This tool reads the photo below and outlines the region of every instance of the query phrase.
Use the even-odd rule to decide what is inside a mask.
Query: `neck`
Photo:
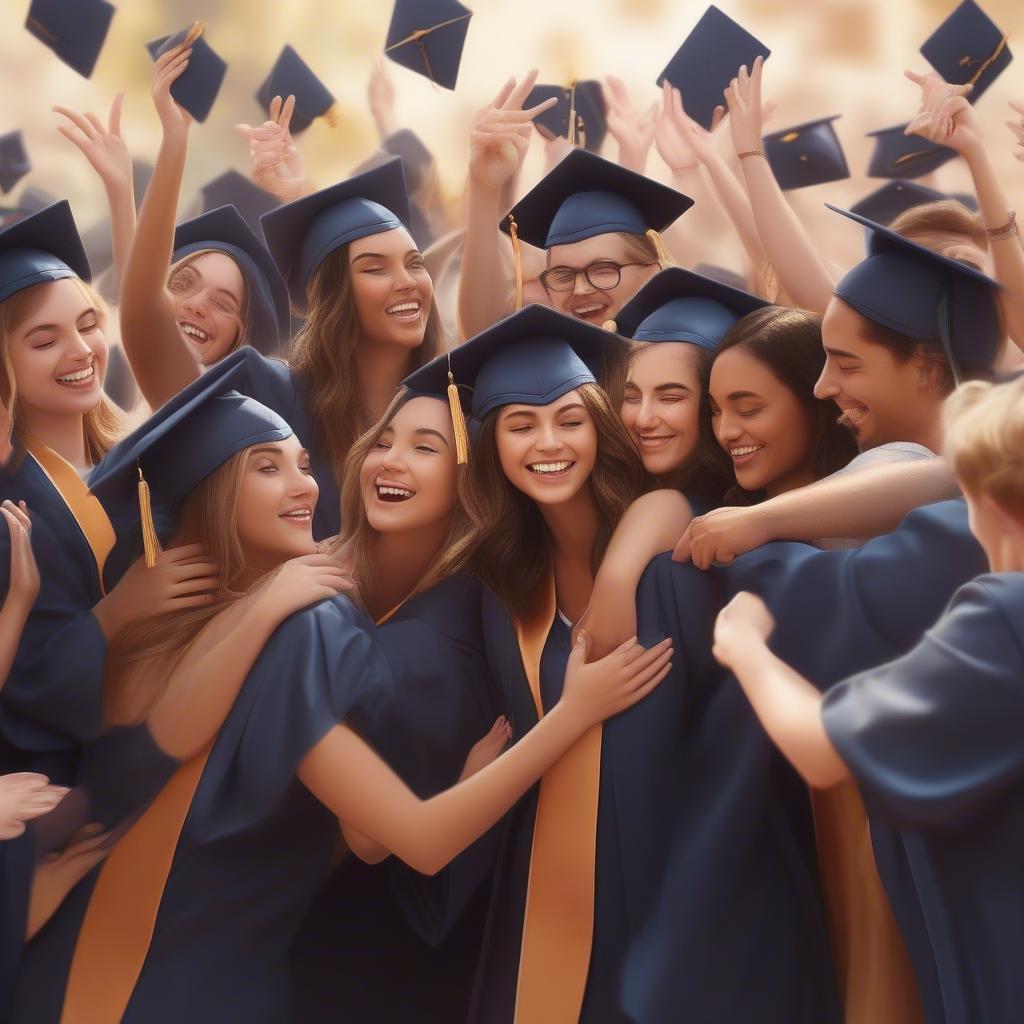
[[[810,465],[799,467],[788,474],[770,482],[764,489],[766,498],[770,499],[782,494],[795,490],[815,482],[816,478]]]
[[[356,347],[354,358],[361,393],[364,397],[370,420],[373,424],[382,417],[402,381],[409,371],[410,349],[391,343],[379,343],[363,338]]]
[[[85,467],[90,464],[86,456],[85,435],[83,417],[82,413],[54,414],[28,409],[22,419],[26,433],[44,444],[73,466]]]
[[[558,607],[573,621],[578,621],[589,603],[593,582],[590,561],[599,526],[599,514],[589,482],[570,501],[557,505],[538,505],[551,541]]]
[[[360,581],[360,589],[365,605],[374,620],[378,620],[403,601],[412,593],[441,551],[450,530],[450,521],[442,520],[437,523],[407,531],[372,534],[369,550],[370,579]]]

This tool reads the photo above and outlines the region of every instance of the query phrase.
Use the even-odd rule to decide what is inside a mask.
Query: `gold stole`
[[[596,837],[600,779],[602,729],[599,724],[589,731],[541,778],[533,837],[520,958],[515,1015],[515,1024],[574,1024],[579,1020],[589,968],[593,936],[596,866]],[[553,576],[539,596],[536,614],[527,621],[516,623],[517,635],[526,675],[540,719],[543,715],[540,682],[540,658],[555,615],[555,593]]]
[[[844,998],[846,1024],[915,1024],[923,1019],[917,985],[909,957],[877,871],[866,813],[856,784],[850,778],[829,790],[813,791],[812,796],[819,860],[829,927],[840,990]]]

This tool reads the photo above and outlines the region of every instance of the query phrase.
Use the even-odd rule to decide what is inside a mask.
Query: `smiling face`
[[[207,251],[186,258],[172,267],[167,287],[180,333],[202,366],[210,366],[226,356],[237,346],[243,332],[246,291],[244,278],[238,264],[226,254],[218,251]]]
[[[590,478],[597,458],[597,430],[579,392],[574,390],[547,406],[516,404],[505,406],[498,411],[495,436],[500,465],[506,477],[515,487],[537,503],[553,505],[567,503],[579,493]]]
[[[456,501],[456,460],[450,413],[447,402],[428,397],[415,397],[401,406],[364,460],[359,472],[360,490],[370,528],[382,533],[425,529],[450,519]]]
[[[255,446],[249,449],[235,508],[236,529],[248,566],[268,570],[291,558],[314,553],[316,549],[312,535],[312,518],[318,497],[318,487],[310,472],[309,455],[294,435],[284,440]]]
[[[769,498],[813,481],[813,420],[805,405],[759,360],[738,346],[718,353],[712,366],[709,389],[712,425],[717,441],[731,458],[736,479],[740,486],[749,491],[764,490]]]
[[[83,414],[96,408],[102,397],[102,383],[106,373],[108,349],[102,326],[101,313],[90,294],[76,278],[53,281],[36,287],[18,321],[11,326],[6,342],[17,390],[19,413],[30,429],[34,418]]]
[[[843,302],[834,298],[827,309],[822,325],[822,337],[826,355],[825,366],[814,390],[819,399],[834,401],[841,415],[839,421],[853,433],[861,450],[896,441],[930,444],[941,409],[941,395],[935,385],[934,374],[925,372],[927,364],[917,355],[902,362],[885,346],[869,339],[863,318]]]
[[[357,239],[350,244],[348,253],[353,298],[363,339],[376,343],[414,348],[422,344],[433,297],[433,285],[422,256],[408,231],[403,227]]]
[[[658,342],[645,345],[633,355],[629,367],[620,417],[638,450],[648,472],[657,477],[664,477],[677,471],[693,457],[698,442],[701,386],[698,367],[699,351],[695,345],[684,342]]]
[[[565,292],[548,287],[548,303],[558,311],[598,325],[609,319],[614,319],[623,305],[631,299],[643,284],[660,269],[656,261],[643,261],[643,257],[619,234],[610,233],[595,236],[575,243],[553,246],[548,251],[547,265],[549,273],[556,268],[567,268],[578,271],[591,266],[591,276],[600,279],[602,263],[607,274],[611,264],[621,267],[619,284],[605,288],[595,288],[582,273],[577,273],[574,287]]]

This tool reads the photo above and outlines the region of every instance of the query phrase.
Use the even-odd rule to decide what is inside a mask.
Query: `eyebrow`
[[[859,359],[860,357],[853,353],[847,351],[825,346],[825,350],[828,355],[837,358],[842,358]]]
[[[727,397],[727,401],[735,401],[748,398],[760,399],[763,396],[751,391],[733,391]]]
[[[556,410],[556,416],[566,412],[574,410],[585,410],[586,408],[584,404],[580,402],[575,402],[561,407]]]
[[[689,392],[693,390],[688,385],[678,382],[671,382],[656,386],[655,392],[662,392],[675,389],[682,390]]]
[[[252,449],[250,453],[254,455],[259,454],[281,454],[283,449],[279,446],[261,446]],[[309,454],[304,451],[304,454]]]
[[[362,253],[352,258],[353,263],[361,259],[373,259],[388,260],[387,254],[376,253]],[[422,256],[421,250],[415,249],[411,249],[405,253],[404,258],[407,258],[412,255]]]
[[[55,331],[60,329],[60,325],[53,323],[39,324],[27,331],[24,337],[27,338],[40,331]],[[75,320],[76,324],[89,315],[98,315],[97,307],[91,306],[79,313]]]
[[[413,432],[417,435],[432,435],[442,441],[446,446],[450,447],[449,443],[446,437],[440,432],[430,428],[418,428]]]

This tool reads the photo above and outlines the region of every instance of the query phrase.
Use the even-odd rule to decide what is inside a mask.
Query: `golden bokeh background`
[[[0,132],[22,129],[35,169],[3,203],[16,202],[19,190],[30,184],[70,199],[81,225],[87,226],[103,215],[104,193],[82,156],[56,132],[55,102],[105,115],[115,92],[126,91],[124,130],[134,154],[152,160],[159,144],[159,125],[149,99],[150,60],[143,43],[200,19],[207,23],[207,39],[230,65],[223,88],[208,122],[193,128],[181,213],[186,214],[198,187],[230,166],[246,171],[246,146],[233,131],[234,123],[262,119],[253,95],[284,44],[291,43],[338,97],[338,127],[318,121],[300,140],[312,178],[320,185],[342,178],[375,149],[377,141],[365,94],[372,61],[382,50],[393,5],[387,0],[122,0],[91,81],[66,67],[22,28],[29,0],[0,0]],[[917,109],[917,89],[901,75],[904,67],[927,69],[917,48],[956,5],[956,0],[721,0],[719,6],[773,49],[765,72],[766,96],[779,104],[769,130],[836,113],[844,115],[836,125],[850,164],[852,179],[788,194],[832,260],[843,266],[852,263],[862,244],[860,232],[822,210],[824,200],[847,206],[881,183],[864,177],[872,145],[863,133],[907,121]],[[658,98],[655,77],[707,6],[701,1],[660,0],[468,0],[473,10],[457,91],[453,94],[390,62],[400,124],[414,128],[436,155],[446,195],[456,199],[464,187],[469,119],[509,75],[539,67],[541,82],[619,75],[626,82],[636,106],[647,107]],[[1012,195],[1024,198],[1024,165],[1013,159],[1007,100],[1024,100],[1024,6],[1020,0],[983,0],[984,8],[1021,52],[977,106],[992,156]],[[709,259],[727,265],[738,262],[738,247],[709,193],[699,193],[692,220],[693,252],[676,253],[685,264]],[[947,192],[970,189],[966,168],[955,160],[922,182]],[[533,146],[522,185],[529,186],[540,172],[540,142]],[[667,180],[668,170],[653,150],[647,173]]]

